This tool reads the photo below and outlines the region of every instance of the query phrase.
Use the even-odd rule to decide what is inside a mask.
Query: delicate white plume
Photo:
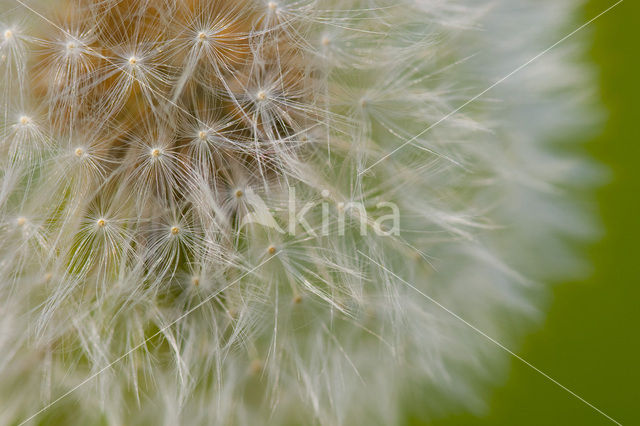
[[[508,346],[515,345],[524,327],[539,317],[547,283],[581,270],[570,241],[589,236],[594,228],[571,195],[571,188],[593,181],[593,167],[553,146],[579,127],[591,126],[589,74],[580,63],[581,35],[571,38],[474,100],[476,96],[569,33],[574,2],[548,0],[42,0],[2,0],[0,14],[0,424],[17,424],[46,407],[37,418],[64,424],[393,424],[402,420],[402,410],[417,402],[425,416],[483,408],[487,388],[505,373],[507,354],[450,312]]]

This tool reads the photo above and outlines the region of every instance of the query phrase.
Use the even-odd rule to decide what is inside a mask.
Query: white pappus
[[[461,410],[483,410],[487,388],[503,378],[508,354],[428,298],[432,299],[507,346],[516,345],[524,330],[542,315],[547,284],[580,271],[583,265],[571,244],[592,235],[596,226],[571,194],[595,184],[596,168],[574,151],[552,145],[597,122],[590,100],[590,72],[580,59],[583,36],[576,35],[489,90],[485,90],[567,34],[578,2],[543,0],[85,0],[0,1],[0,426],[29,420],[54,424],[401,424],[405,409],[416,409],[427,418]]]

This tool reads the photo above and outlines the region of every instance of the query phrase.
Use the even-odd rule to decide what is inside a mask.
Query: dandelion
[[[561,32],[570,9],[553,1],[498,0],[485,7],[474,1],[400,0],[66,0],[0,3],[0,397],[3,407],[0,424],[54,420],[70,424],[399,424],[412,394],[418,397],[426,418],[463,410],[482,410],[485,390],[505,371],[504,352],[414,291],[426,293],[499,341],[518,339],[503,323],[529,324],[539,317],[546,282],[576,272],[579,261],[563,240],[588,236],[593,227],[563,190],[594,174],[583,162],[561,156],[545,140],[581,125],[590,106],[574,101],[590,74],[561,47],[464,109],[459,107],[556,41],[547,35]]]

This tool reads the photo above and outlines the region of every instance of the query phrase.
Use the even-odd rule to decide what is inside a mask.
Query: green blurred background
[[[612,174],[611,181],[598,192],[599,212],[606,231],[604,238],[589,249],[589,258],[595,271],[587,280],[562,284],[556,287],[546,321],[537,332],[530,334],[519,349],[519,355],[624,425],[640,425],[640,333],[638,329],[640,309],[640,130],[640,0],[626,0],[587,28],[593,40],[589,54],[599,71],[600,97],[608,113],[606,125],[600,135],[588,144],[589,151],[600,161],[608,166]],[[435,426],[539,425],[600,425],[615,424],[520,361],[512,358],[508,380],[491,393],[489,411],[486,416],[463,415],[451,417],[429,424]],[[592,0],[582,11],[581,22],[586,22],[613,4],[615,0]]]

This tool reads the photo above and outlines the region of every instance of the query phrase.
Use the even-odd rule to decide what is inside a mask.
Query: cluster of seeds
[[[405,388],[427,388],[433,407],[476,405],[475,386],[485,381],[494,361],[478,366],[478,357],[491,353],[480,338],[449,314],[417,297],[409,282],[498,334],[500,321],[491,308],[519,316],[533,312],[529,300],[539,289],[509,268],[517,241],[555,241],[554,232],[525,235],[552,221],[522,207],[520,200],[556,200],[548,189],[566,178],[567,166],[529,136],[500,120],[502,112],[489,102],[452,115],[458,106],[496,80],[473,64],[474,49],[499,45],[489,36],[479,42],[486,10],[471,0],[35,0],[0,0],[0,378],[1,424],[14,424],[45,408],[37,419],[68,424],[341,424],[396,421]],[[521,98],[506,105],[514,111],[547,109],[542,89],[535,81]],[[547,16],[560,6],[517,0],[523,10]],[[511,239],[495,231],[515,224]],[[513,11],[507,0],[495,2],[497,10]],[[548,253],[557,259],[566,253],[562,247]]]

